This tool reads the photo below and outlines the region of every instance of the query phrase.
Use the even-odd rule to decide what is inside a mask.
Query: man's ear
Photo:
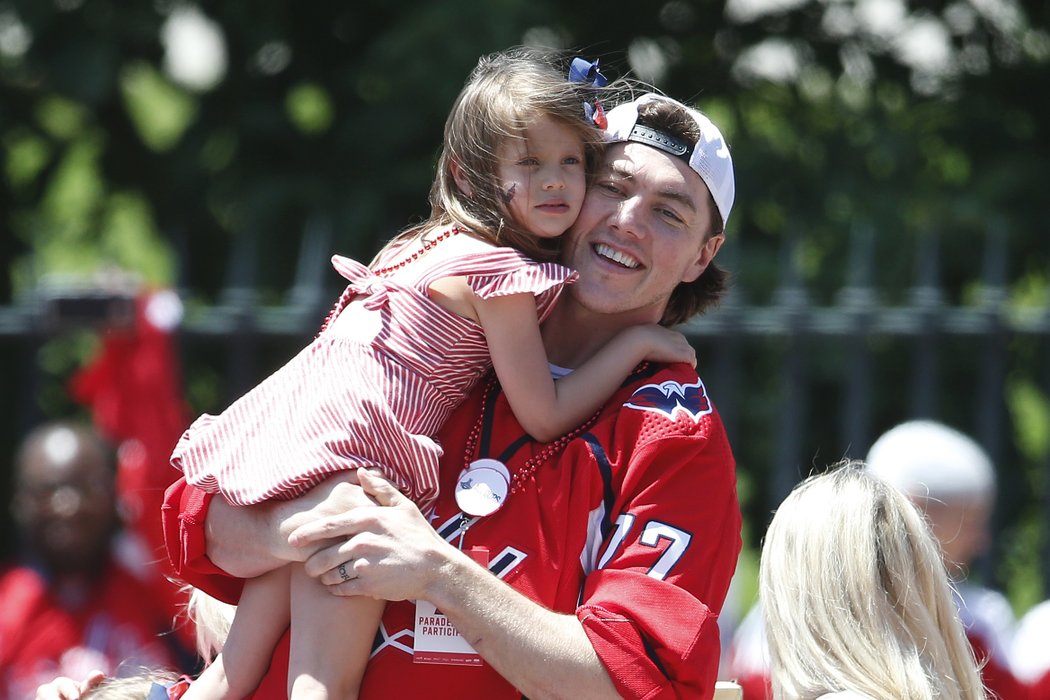
[[[696,280],[704,271],[713,259],[724,242],[726,237],[722,233],[709,237],[702,246],[696,258],[693,262],[686,270],[680,282],[686,283],[690,283]]]
[[[457,187],[466,197],[472,197],[472,190],[461,165],[456,159],[449,159],[449,166],[452,176]]]

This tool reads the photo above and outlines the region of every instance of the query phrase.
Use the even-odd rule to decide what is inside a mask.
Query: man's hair
[[[696,280],[678,285],[672,294],[660,322],[664,326],[678,325],[718,303],[728,288],[729,276],[725,270],[712,261]],[[655,101],[638,105],[638,123],[663,132],[689,143],[696,143],[700,136],[700,128],[685,110],[668,101]],[[723,233],[722,218],[709,191],[705,185],[709,202],[710,220],[706,223],[707,229],[704,234],[704,239]]]
[[[760,565],[760,593],[769,641],[774,698],[816,697],[828,692],[850,691],[879,700],[920,699],[979,700],[985,696],[973,654],[960,623],[938,547],[921,515],[903,493],[866,471],[862,463],[852,462],[807,480],[795,488],[779,508],[765,536]]]
[[[400,242],[432,229],[458,224],[493,244],[517,248],[533,259],[544,261],[556,260],[559,250],[558,240],[539,238],[509,217],[498,175],[497,150],[506,139],[524,139],[526,129],[538,118],[546,116],[571,129],[582,140],[588,176],[594,172],[603,150],[602,135],[584,114],[584,102],[593,102],[597,93],[605,90],[569,81],[566,62],[558,53],[539,49],[519,47],[482,57],[454,103],[445,125],[443,146],[430,194],[431,214],[428,220],[401,233],[392,243]],[[457,167],[469,190],[469,195],[460,189],[453,175],[453,167]]]

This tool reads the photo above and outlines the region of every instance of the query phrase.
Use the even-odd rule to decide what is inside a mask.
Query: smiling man
[[[290,560],[300,560],[338,595],[368,595],[389,601],[360,693],[364,697],[495,698],[544,697],[711,697],[720,654],[716,621],[741,547],[734,460],[720,419],[696,371],[688,365],[641,365],[604,408],[575,431],[549,444],[536,443],[520,428],[495,380],[483,382],[456,412],[439,435],[444,448],[440,497],[428,522],[414,505],[378,478],[363,472],[358,476],[379,505],[366,502],[361,488],[344,480],[326,483],[297,501],[236,508],[180,482],[169,491],[165,514],[171,558],[187,581],[235,601],[240,582],[228,575],[251,577]],[[669,98],[647,95],[608,112],[610,146],[564,247],[564,261],[580,273],[542,329],[545,337],[571,338],[552,359],[554,374],[565,375],[623,328],[642,323],[678,324],[719,300],[726,277],[714,264],[734,197],[733,164],[721,133],[705,116]],[[483,517],[464,514],[456,495],[484,477],[498,497],[496,511]],[[254,698],[285,697],[288,646],[286,636]]]

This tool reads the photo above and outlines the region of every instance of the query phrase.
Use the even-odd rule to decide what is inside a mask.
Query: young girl
[[[377,467],[426,512],[435,499],[440,448],[432,437],[474,384],[492,366],[521,424],[536,438],[551,441],[587,419],[641,360],[696,362],[693,352],[681,334],[656,326],[639,326],[617,337],[598,356],[555,384],[538,328],[573,272],[554,263],[558,238],[574,222],[586,193],[588,166],[597,162],[601,138],[590,116],[602,115],[594,100],[598,85],[568,81],[548,56],[525,49],[484,57],[471,75],[447,119],[443,150],[431,196],[430,219],[398,236],[369,267],[337,256],[333,265],[350,283],[313,344],[217,417],[204,415],[189,428],[171,458],[190,483],[222,494],[230,503],[248,505],[275,498],[293,498],[335,472]],[[384,604],[371,598],[337,599],[295,565],[247,582],[224,652],[191,688],[186,698],[242,696],[254,688],[269,662],[271,648],[292,618],[289,693],[294,697],[355,697]],[[291,611],[286,604],[291,576]]]

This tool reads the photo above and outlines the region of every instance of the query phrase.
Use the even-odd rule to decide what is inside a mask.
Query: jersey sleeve
[[[680,697],[710,698],[717,678],[720,649],[717,621],[741,547],[741,519],[735,485],[735,466],[718,414],[703,415],[693,428],[681,429],[682,421],[694,421],[692,416],[665,417],[646,412],[633,427],[618,433],[642,436],[640,446],[612,444],[608,457],[595,453],[598,462],[623,454],[626,465],[620,465],[620,479],[612,479],[618,494],[609,513],[594,571],[587,576],[577,614],[593,646],[622,696],[651,698]]]
[[[188,484],[184,478],[180,478],[167,489],[161,511],[161,516],[167,554],[174,573],[181,580],[225,602],[234,604],[238,602],[244,580],[231,576],[211,562],[207,555],[205,519],[212,499],[216,494],[209,493]]]

